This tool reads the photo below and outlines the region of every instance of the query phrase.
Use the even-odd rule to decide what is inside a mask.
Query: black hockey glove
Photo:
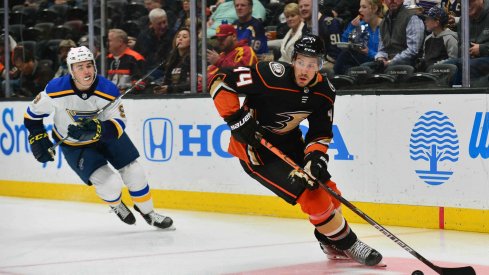
[[[92,140],[97,141],[102,137],[103,131],[103,126],[101,121],[97,119],[83,119],[75,125],[72,124],[68,126],[68,136],[69,136],[80,141],[88,141]]]
[[[305,160],[306,166],[305,164],[304,170],[309,173],[322,183],[324,183],[332,177],[328,171],[327,167],[329,159],[328,155],[320,151],[312,151],[305,156]]]
[[[255,120],[249,112],[241,109],[235,113],[225,119],[225,120],[231,129],[231,134],[237,141],[248,144],[253,147],[257,147],[260,146],[260,141],[257,139],[256,134],[257,132],[261,133],[261,129]]]
[[[32,131],[29,136],[29,143],[31,147],[32,152],[37,161],[44,163],[50,161],[55,161],[49,150],[53,145],[53,144],[45,130],[46,129],[41,129],[37,131]],[[55,153],[53,150],[53,156]]]
[[[313,190],[318,188],[318,186],[317,182],[311,179],[305,174],[296,170],[294,170],[289,174],[289,178],[290,180],[292,185],[296,184],[305,186],[308,189]]]

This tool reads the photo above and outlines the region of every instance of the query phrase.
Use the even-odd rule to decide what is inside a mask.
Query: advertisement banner
[[[330,172],[347,199],[352,201],[484,209],[489,209],[489,159],[488,133],[489,129],[489,116],[487,94],[441,94],[437,95],[343,95],[337,97],[335,108],[334,138],[330,147]],[[210,98],[185,98],[181,99],[124,99],[124,107],[128,119],[126,130],[140,152],[140,160],[146,170],[152,189],[240,194],[272,195],[269,191],[247,176],[242,170],[236,158],[232,158],[226,151],[230,134],[229,128],[218,115]],[[58,147],[55,163],[39,164],[31,154],[22,117],[29,102],[0,102],[0,144],[1,180],[74,184],[84,184],[67,165]],[[50,132],[52,120],[47,117],[45,124]],[[308,129],[306,122],[301,128],[304,132]]]

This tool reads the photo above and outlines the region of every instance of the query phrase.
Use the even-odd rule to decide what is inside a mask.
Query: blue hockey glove
[[[68,126],[68,136],[69,136],[80,141],[88,141],[92,140],[97,141],[102,137],[103,131],[103,126],[101,121],[97,119],[83,119],[75,125],[72,124]]]
[[[52,156],[49,150],[53,145],[53,144],[45,130],[46,129],[42,129],[37,131],[32,131],[29,136],[29,143],[31,147],[32,152],[37,161],[44,163],[50,161],[54,161],[53,155],[55,154],[54,150]]]
[[[225,119],[225,120],[231,129],[231,134],[237,141],[248,144],[253,147],[257,147],[260,146],[260,141],[257,139],[256,134],[257,132],[261,133],[261,128],[253,117],[249,112],[242,109],[239,109],[238,111]]]
[[[327,168],[329,159],[328,155],[320,151],[312,151],[305,156],[305,160],[306,166],[305,164],[304,170],[309,173],[321,182],[325,183],[326,181],[330,180],[331,176]]]

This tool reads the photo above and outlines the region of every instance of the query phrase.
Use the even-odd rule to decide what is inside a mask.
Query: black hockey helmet
[[[323,59],[325,55],[325,49],[324,44],[322,40],[319,36],[311,34],[305,34],[295,42],[294,46],[294,50],[293,57],[295,58],[298,53],[302,54],[307,56],[316,57]]]

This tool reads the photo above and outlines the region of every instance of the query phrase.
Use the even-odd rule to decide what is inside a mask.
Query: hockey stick
[[[91,117],[92,119],[96,118],[104,111],[109,108],[112,104],[116,102],[120,99],[125,95],[132,91],[136,87],[144,80],[148,77],[161,66],[162,66],[164,62],[162,62],[159,64],[149,72],[141,78],[138,80],[128,89],[119,94],[116,98],[108,103],[99,110]],[[67,136],[58,141],[58,142],[48,149],[48,151],[53,158],[54,158],[55,152],[54,150],[62,143],[67,140],[69,136]]]
[[[262,137],[261,134],[257,133],[256,137],[264,147],[265,147],[293,168],[306,175],[313,180],[322,188],[339,201],[378,230],[405,250],[439,274],[448,275],[476,275],[475,270],[470,266],[451,268],[437,266],[418,253],[385,228],[359,209],[328,186],[318,181],[315,177],[311,175],[302,168],[286,155]]]

